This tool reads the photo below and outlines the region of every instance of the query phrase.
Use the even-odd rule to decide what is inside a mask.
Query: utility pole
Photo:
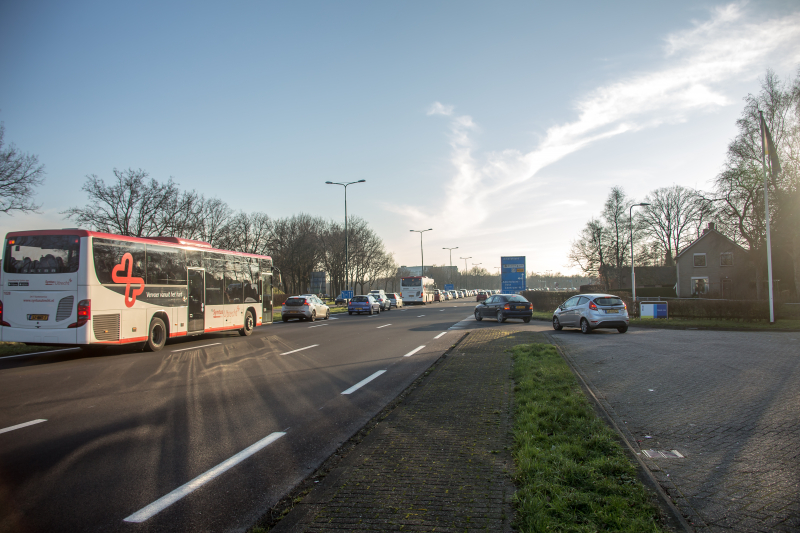
[[[420,233],[420,237],[421,257],[421,277],[425,276],[424,275],[424,256],[422,239],[422,235],[423,233],[428,231],[432,231],[432,227],[428,229],[424,230],[410,230],[410,232],[416,232]]]
[[[448,278],[452,284],[452,279],[453,275],[452,268],[453,267],[452,262],[452,250],[457,249],[459,248],[457,247],[448,248],[446,247],[441,248],[449,250],[450,262],[450,269]]]
[[[366,182],[367,181],[363,179],[353,182],[341,183],[328,181],[324,183],[331,184],[340,185],[344,187],[345,211],[345,227],[346,249],[346,258],[345,281],[346,290],[350,290],[349,287],[349,239],[348,226],[347,203],[347,186],[353,184]]]

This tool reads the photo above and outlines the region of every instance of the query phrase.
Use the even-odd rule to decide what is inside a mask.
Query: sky
[[[303,212],[336,220],[344,220],[343,188],[324,183],[367,180],[348,188],[348,213],[367,219],[400,265],[420,265],[420,236],[410,230],[433,229],[423,234],[425,264],[449,264],[448,246],[459,269],[477,264],[494,273],[501,256],[526,256],[528,271],[578,273],[566,255],[588,218],[599,215],[610,187],[620,186],[637,201],[656,188],[677,184],[709,191],[722,164],[746,95],[756,91],[768,67],[784,79],[795,78],[800,67],[800,2],[779,0],[728,3],[680,0],[669,2],[471,2],[465,1],[411,2],[0,2],[0,120],[5,124],[5,142],[38,156],[46,171],[46,182],[37,192],[40,214],[0,215],[0,234],[13,230],[75,227],[61,212],[88,202],[82,186],[90,174],[111,182],[114,169],[142,169],[161,182],[171,177],[183,188],[223,199],[235,210],[266,212],[272,218]]]

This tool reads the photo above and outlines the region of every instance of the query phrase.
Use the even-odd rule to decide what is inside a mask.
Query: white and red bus
[[[143,343],[152,351],[160,350],[169,338],[237,329],[243,335],[250,335],[256,326],[272,322],[272,285],[273,265],[270,257],[215,249],[208,243],[172,237],[137,238],[76,229],[9,232],[6,238],[0,283],[2,290],[0,301],[0,340],[47,345],[108,345]]]
[[[409,303],[416,303],[425,304],[434,302],[434,281],[432,278],[416,276],[418,277],[405,277],[401,278],[401,295],[404,304]]]

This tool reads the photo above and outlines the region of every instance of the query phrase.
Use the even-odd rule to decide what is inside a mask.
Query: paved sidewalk
[[[678,508],[699,532],[800,532],[800,333],[686,331],[632,328],[625,335],[599,331],[585,336],[576,331],[554,332],[550,335],[568,357],[633,446],[643,450],[677,450],[684,458],[643,459]]]
[[[548,342],[542,333],[518,332],[516,328],[487,328],[474,330],[442,361],[438,363],[430,373],[388,417],[379,423],[357,448],[271,531],[276,532],[331,531],[434,531],[449,532],[480,531],[509,532],[513,518],[511,500],[513,494],[511,445],[513,388],[511,377],[511,357],[506,349],[521,342]]]

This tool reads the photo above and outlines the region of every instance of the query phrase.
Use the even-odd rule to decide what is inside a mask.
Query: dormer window
[[[706,254],[704,253],[696,253],[694,254],[693,255],[693,266],[696,267],[706,267],[707,265],[706,258]]]

